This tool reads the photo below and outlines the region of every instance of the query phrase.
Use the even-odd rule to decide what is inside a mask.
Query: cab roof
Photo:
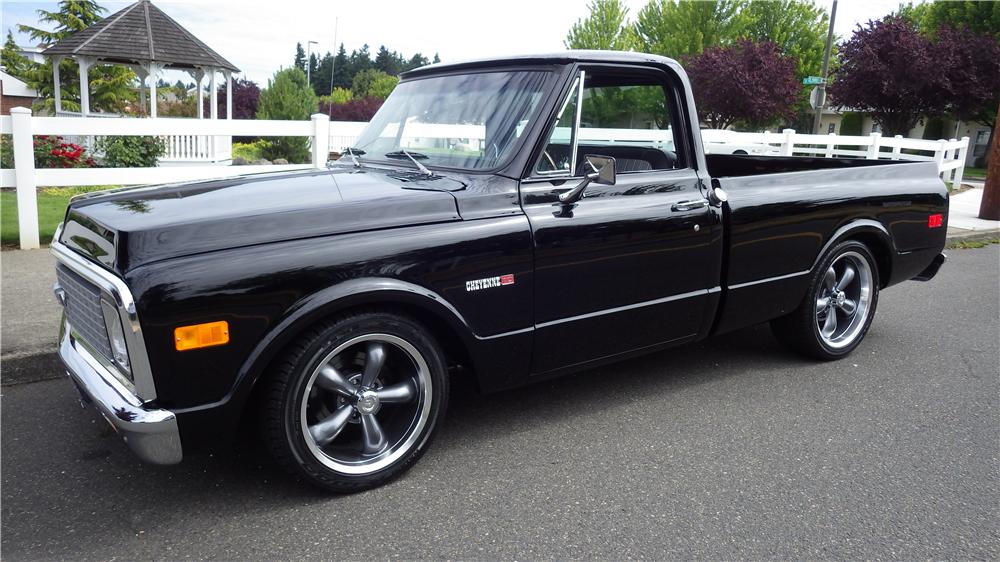
[[[454,70],[469,69],[496,68],[517,65],[540,65],[567,64],[585,62],[639,64],[647,64],[651,63],[659,65],[678,67],[678,63],[673,59],[657,55],[642,53],[619,51],[589,50],[569,50],[560,52],[544,54],[534,54],[516,55],[428,65],[402,73],[400,78],[405,79]]]

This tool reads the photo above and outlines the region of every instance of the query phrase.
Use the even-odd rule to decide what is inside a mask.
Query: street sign
[[[819,85],[825,83],[825,79],[821,77],[813,76],[808,76],[803,79],[803,85]]]
[[[810,102],[810,106],[815,109],[822,107],[825,101],[825,89],[823,90],[815,86],[811,91],[809,100]]]

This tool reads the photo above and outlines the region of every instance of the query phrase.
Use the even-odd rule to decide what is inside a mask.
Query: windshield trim
[[[462,75],[522,72],[537,72],[545,75],[541,90],[542,95],[535,107],[527,117],[529,125],[515,142],[508,156],[501,162],[491,168],[472,168],[448,166],[424,162],[427,169],[451,173],[493,175],[506,169],[518,159],[528,138],[537,135],[538,119],[549,112],[548,106],[551,102],[554,81],[561,78],[564,65],[532,65],[516,64],[508,66],[487,68],[446,69],[430,74],[422,74],[402,79],[400,84],[450,76]],[[358,159],[363,163],[369,163],[416,170],[409,161],[365,155]]]

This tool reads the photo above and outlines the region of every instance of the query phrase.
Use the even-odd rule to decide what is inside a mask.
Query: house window
[[[835,133],[836,128],[836,124],[832,122],[828,124],[828,133],[831,134]]]
[[[880,128],[878,124],[878,123],[873,122],[872,125],[871,129],[871,133],[876,133],[880,132]]]

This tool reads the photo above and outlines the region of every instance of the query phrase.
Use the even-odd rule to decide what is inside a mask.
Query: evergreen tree
[[[11,31],[9,29],[0,57],[0,63],[5,68],[7,73],[19,79],[25,80],[31,67],[31,61],[20,54],[20,50],[15,42]]]
[[[319,96],[324,96],[329,94],[331,90],[331,74],[334,58],[331,53],[327,52],[318,62],[316,68],[313,72],[313,84],[315,93]]]
[[[406,62],[403,68],[404,71],[415,69],[430,64],[430,61],[426,57],[419,53],[417,53]]]
[[[18,25],[18,30],[29,35],[33,41],[37,41],[46,46],[51,45],[74,32],[83,30],[102,19],[101,13],[107,11],[94,0],[61,0],[58,4],[59,10],[55,12],[41,9],[36,10],[40,21],[55,25],[54,29],[49,30],[21,24]]]
[[[437,52],[435,54],[432,61],[433,64],[436,64],[441,62],[441,60]]]
[[[304,72],[296,67],[278,71],[261,93],[257,113],[257,119],[290,120],[307,120],[317,111],[318,103],[316,95],[308,83]],[[308,161],[310,157],[309,139],[304,137],[276,137],[271,139],[263,151],[264,157],[269,159],[284,158],[290,162],[299,163]]]
[[[350,67],[350,63],[343,43],[342,42],[335,57],[333,63],[333,83],[335,88],[350,88],[353,77]]]
[[[93,0],[59,0],[58,11],[38,10],[39,22],[51,24],[52,30],[20,24],[17,29],[43,45],[50,45],[77,31],[82,30],[101,20],[101,15],[105,10]],[[123,112],[129,103],[137,98],[135,88],[137,81],[136,74],[126,67],[109,65],[94,65],[89,69],[88,78],[91,97],[90,106],[93,111]],[[37,91],[42,99],[40,109],[54,112],[54,87],[52,65],[50,58],[43,64],[30,63],[20,78]],[[73,60],[63,59],[60,65],[62,106],[64,110],[77,111],[81,108],[78,101],[80,95],[78,66]]]
[[[301,44],[302,43],[296,43],[296,53],[294,59],[293,66],[305,72],[306,68],[305,65],[305,52]]]

